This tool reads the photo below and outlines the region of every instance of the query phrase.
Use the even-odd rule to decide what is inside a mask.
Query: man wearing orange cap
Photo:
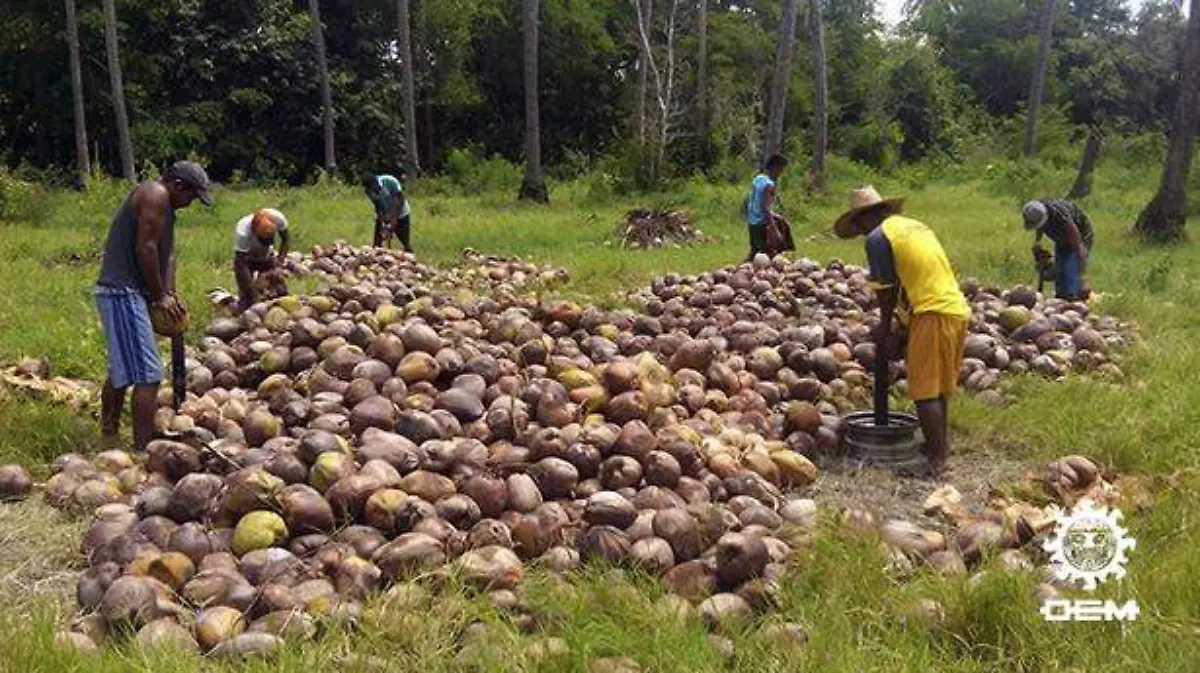
[[[243,311],[254,303],[253,285],[257,274],[274,270],[278,267],[282,258],[286,257],[289,247],[288,221],[281,211],[269,208],[262,208],[240,219],[235,227],[235,247],[234,270],[239,293],[238,311]],[[278,253],[274,246],[277,233],[280,241]]]
[[[873,332],[878,357],[890,357],[894,317],[907,332],[906,362],[908,395],[916,404],[930,465],[935,475],[942,474],[948,451],[948,399],[957,387],[969,317],[969,308],[946,254],[934,233],[923,223],[900,215],[904,199],[884,199],[871,185],[851,192],[850,207],[835,223],[834,231],[841,238],[865,236],[871,283],[880,304],[881,320]]]

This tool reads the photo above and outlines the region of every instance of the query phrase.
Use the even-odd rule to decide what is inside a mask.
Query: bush
[[[521,185],[523,177],[523,172],[520,166],[497,155],[484,160],[475,146],[451,150],[447,158],[445,172],[452,183],[469,192],[476,193],[490,191],[517,192]]]
[[[39,183],[25,180],[0,166],[0,222],[19,222],[40,225],[45,221],[51,208],[51,199],[48,190]]]

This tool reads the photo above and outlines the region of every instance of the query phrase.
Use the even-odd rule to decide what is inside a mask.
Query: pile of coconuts
[[[629,297],[666,332],[682,332],[694,338],[713,340],[718,346],[751,354],[759,346],[776,349],[783,355],[787,369],[799,376],[812,376],[832,388],[820,396],[844,411],[853,406],[867,406],[844,391],[859,384],[874,362],[875,350],[869,331],[879,320],[866,270],[834,259],[824,267],[809,259],[768,258],[760,254],[749,264],[728,267],[696,276],[664,275]],[[1137,338],[1134,327],[1110,317],[1094,315],[1086,303],[1044,298],[1023,285],[1006,291],[968,279],[961,285],[972,311],[959,383],[991,404],[1003,401],[999,385],[1004,374],[1032,372],[1056,379],[1071,370],[1092,373],[1109,380],[1121,378],[1119,350]],[[891,362],[891,376],[903,393],[905,372],[904,361]]]
[[[429,287],[491,294],[515,292],[532,288],[547,289],[559,286],[569,281],[569,273],[561,267],[537,264],[520,258],[485,255],[471,248],[462,249],[460,263],[445,269],[419,263],[411,253],[381,248],[353,246],[341,239],[328,246],[314,246],[308,254],[292,253],[283,265],[288,275],[315,277],[331,283],[343,282],[350,278],[356,281],[377,282],[385,280],[405,283],[417,293],[428,292]]]
[[[713,629],[775,607],[785,563],[809,540],[817,505],[802,493],[819,475],[810,457],[837,450],[838,413],[865,404],[872,345],[867,341],[869,297],[862,272],[835,262],[823,269],[808,261],[765,260],[692,278],[659,278],[646,294],[645,311],[599,309],[521,295],[505,282],[494,295],[429,290],[437,275],[404,253],[334,246],[337,253],[311,256],[337,262],[328,288],[310,296],[287,296],[211,322],[187,362],[188,399],[176,413],[164,388],[155,425],[162,435],[138,460],[119,451],[57,460],[45,489],[52,504],[94,513],[82,548],[90,566],[79,582],[78,601],[84,616],[64,638],[82,647],[128,632],[148,647],[165,640],[219,656],[239,657],[274,652],[286,639],[310,637],[327,622],[354,624],[366,596],[418,576],[451,574],[483,592],[517,591],[526,561],[563,573],[592,560],[655,573]],[[1080,308],[1041,306],[1040,315],[1079,314]],[[867,515],[848,514],[848,521],[867,524]],[[975,305],[994,301],[978,290]]]

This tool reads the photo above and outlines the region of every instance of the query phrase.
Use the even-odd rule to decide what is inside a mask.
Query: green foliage
[[[598,194],[660,189],[664,180],[698,174],[722,181],[742,181],[759,160],[781,11],[780,1],[708,3],[709,125],[701,138],[696,110],[698,49],[694,2],[678,5],[672,130],[663,165],[633,138],[637,77],[632,5],[626,0],[543,0],[540,13],[540,94],[543,156],[549,174],[563,180],[591,174]],[[311,181],[323,159],[320,105],[309,15],[304,4],[290,0],[126,0],[118,6],[119,33],[136,158],[145,176],[184,156],[202,160],[219,181],[298,184]],[[829,86],[830,151],[889,173],[932,160],[1013,156],[1019,140],[1035,47],[1039,0],[919,0],[900,31],[886,31],[877,18],[880,0],[825,0],[823,11]],[[1141,2],[1136,12],[1123,0],[1089,0],[1060,4],[1037,150],[1056,165],[1076,162],[1085,126],[1124,136],[1160,132],[1175,91],[1184,17],[1169,0]],[[411,3],[419,155],[426,171],[455,171],[455,181],[465,180],[457,148],[519,164],[523,154],[524,114],[520,9],[505,0],[432,0]],[[400,99],[395,3],[391,0],[324,3],[322,16],[333,85],[338,163],[345,178],[365,169],[396,172],[407,154]],[[71,101],[61,3],[11,0],[0,14],[0,162],[10,167],[32,166],[51,182],[62,184],[73,160]],[[83,2],[79,8],[85,103],[94,164],[101,173],[118,167],[99,6]],[[806,4],[802,3],[785,118],[785,149],[797,161],[811,153],[814,67]],[[667,0],[656,0],[655,50],[662,51]],[[499,163],[486,169],[483,184],[499,184],[505,169]]]
[[[0,222],[25,222],[38,223],[43,220],[51,199],[46,189],[38,183],[22,179],[12,172],[0,167]]]
[[[481,157],[476,149],[468,147],[464,149],[454,149],[448,154],[445,171],[447,178],[454,184],[468,193],[476,193],[492,191],[515,192],[521,183],[523,176],[521,167],[497,155],[485,159]]]

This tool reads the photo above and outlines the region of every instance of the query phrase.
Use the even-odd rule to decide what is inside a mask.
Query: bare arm
[[[881,354],[890,359],[894,355],[886,352],[892,335],[892,325],[898,301],[899,290],[897,285],[876,290],[876,297],[880,307],[880,323],[876,330],[875,339],[878,357]]]
[[[763,191],[763,211],[767,214],[768,218],[774,218],[773,208],[775,204],[776,189],[774,185],[769,185]]]
[[[280,243],[279,256],[282,258],[286,257],[289,251],[290,242],[289,231],[285,229],[279,232],[280,236]]]
[[[157,185],[152,185],[139,190],[134,199],[134,211],[137,224],[136,241],[136,256],[152,302],[158,302],[167,294],[168,286],[162,275],[159,264],[159,241],[162,230],[165,225],[165,214],[170,207],[169,197],[165,189]]]

